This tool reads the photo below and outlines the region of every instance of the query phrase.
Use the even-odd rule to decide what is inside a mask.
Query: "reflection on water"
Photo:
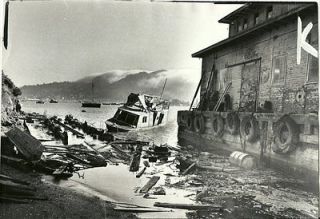
[[[41,105],[31,101],[23,102],[22,109],[26,112],[36,112],[41,114],[54,115],[63,118],[68,114],[72,114],[74,118],[76,118],[83,122],[86,121],[90,124],[98,128],[105,128],[105,121],[113,116],[119,106],[111,105],[101,105],[101,108],[82,108],[80,103],[65,103],[61,102],[54,104],[46,103]],[[177,134],[178,126],[176,121],[177,115],[177,111],[187,109],[187,106],[171,106],[169,111],[167,124],[165,126],[161,126],[151,129],[145,130],[141,130],[138,132],[134,131],[131,135],[136,135],[140,138],[150,141],[154,141],[155,144],[167,143],[173,146],[177,146]],[[80,112],[84,110],[87,112]]]
[[[104,167],[95,168],[79,171],[79,175],[76,174],[68,180],[64,181],[54,181],[53,177],[45,175],[44,180],[55,183],[63,187],[71,188],[84,193],[97,196],[104,200],[115,202],[121,202],[139,205],[142,206],[153,207],[155,201],[162,202],[194,203],[186,197],[191,191],[167,187],[165,185],[167,177],[161,175],[160,179],[154,187],[163,186],[165,189],[166,195],[151,196],[151,199],[143,198],[143,194],[139,194],[138,190],[148,182],[149,178],[154,175],[156,169],[159,173],[159,168],[152,163],[150,168],[147,168],[146,172],[141,178],[136,178],[135,173],[130,172],[127,165],[120,164],[119,166],[111,165]],[[166,209],[162,210],[168,210],[168,212],[146,213],[142,214],[138,217],[147,218],[153,217],[154,218],[186,218],[186,211],[177,209],[172,210]],[[177,174],[177,171],[170,168],[168,163],[161,166],[161,173],[166,173],[172,175]]]
[[[152,164],[141,178],[136,178],[136,174],[129,171],[128,166],[121,164],[117,166],[113,165],[108,165],[107,167],[93,168],[81,171],[68,180],[55,182],[51,176],[46,176],[43,178],[47,181],[59,184],[61,186],[71,188],[88,194],[95,195],[105,200],[117,202],[123,202],[152,207],[155,201],[162,202],[193,203],[190,199],[186,197],[190,191],[167,187],[164,185],[169,178],[160,174],[165,173],[170,175],[170,181],[177,179],[178,170],[171,167],[172,163],[160,165]],[[103,105],[99,108],[82,108],[80,103],[63,103],[38,105],[33,102],[24,102],[23,109],[26,112],[36,112],[41,114],[45,113],[50,116],[54,115],[63,118],[68,114],[72,114],[76,118],[83,122],[84,121],[99,128],[105,128],[104,121],[113,116],[119,106]],[[167,125],[144,130],[134,131],[129,135],[142,140],[154,142],[156,144],[162,144],[167,143],[172,146],[177,146],[177,131],[178,127],[176,121],[177,111],[185,109],[187,107],[170,107]],[[137,193],[138,189],[145,185],[151,177],[156,175],[162,176],[155,187],[160,186],[165,187],[166,195],[160,195],[153,199],[143,198],[141,194]],[[138,216],[144,218],[175,218],[186,218],[186,210],[173,209],[166,212],[148,213],[144,213]],[[79,143],[84,140],[75,138],[75,136],[69,135],[69,142],[73,144]],[[84,109],[87,112],[80,112]]]

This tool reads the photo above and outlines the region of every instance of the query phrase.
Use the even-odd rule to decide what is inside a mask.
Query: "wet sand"
[[[40,174],[33,172],[27,172],[21,171],[6,165],[2,163],[0,171],[3,174],[22,180],[30,182],[37,190],[36,194],[40,196],[48,197],[48,200],[29,200],[27,204],[7,203],[0,203],[0,218],[4,218],[8,219],[15,218],[28,218],[32,219],[39,218],[73,218],[77,219],[81,218],[85,219],[86,218],[137,218],[133,215],[128,213],[123,213],[117,212],[112,209],[111,204],[93,196],[88,196],[76,192],[69,189],[60,187],[52,184],[42,182]]]

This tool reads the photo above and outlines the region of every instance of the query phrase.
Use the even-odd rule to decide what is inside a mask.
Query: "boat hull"
[[[317,131],[313,134],[306,135],[305,132],[300,133],[298,146],[292,152],[280,154],[274,151],[274,139],[265,141],[264,136],[273,136],[272,127],[273,121],[276,121],[284,115],[271,114],[267,115],[256,115],[256,117],[259,122],[257,129],[261,129],[264,122],[271,124],[267,130],[260,130],[260,135],[256,141],[252,142],[243,141],[239,133],[233,135],[226,130],[224,130],[221,136],[216,136],[212,128],[214,120],[212,120],[214,114],[219,115],[224,119],[226,113],[210,112],[200,112],[180,111],[178,114],[178,118],[184,115],[184,116],[193,118],[197,115],[201,115],[205,117],[205,130],[201,133],[195,130],[193,126],[189,127],[179,119],[178,138],[180,146],[191,144],[199,150],[214,151],[228,155],[234,151],[240,151],[248,153],[256,157],[262,166],[269,167],[280,170],[293,175],[298,176],[313,185],[318,185],[318,154],[319,148]],[[305,121],[309,121],[306,115],[291,115],[297,123]],[[313,123],[316,127],[317,121],[313,121]]]
[[[100,108],[101,106],[101,104],[99,103],[82,103],[82,107],[93,108]]]

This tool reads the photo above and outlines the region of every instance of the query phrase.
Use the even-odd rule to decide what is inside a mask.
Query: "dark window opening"
[[[286,57],[284,56],[273,57],[273,66],[272,70],[273,76],[273,83],[284,83],[286,74]]]
[[[237,25],[239,26],[237,26],[237,30],[238,32],[242,31],[242,26],[239,22]]]
[[[247,19],[245,19],[243,24],[243,28],[244,30],[248,28],[248,23]]]
[[[118,110],[115,115],[114,118],[119,121],[127,124],[136,126],[138,121],[138,115],[133,114],[125,111],[119,110]]]
[[[147,118],[148,117],[144,116],[142,122],[145,123],[147,122]]]
[[[254,16],[254,23],[255,25],[259,23],[259,15],[257,12]]]
[[[319,59],[315,57],[310,54],[309,53],[308,62],[308,82],[314,82],[318,83],[319,77],[318,60]]]
[[[273,9],[271,5],[270,7],[267,8],[267,19],[270,19],[272,17],[272,13]]]
[[[161,113],[158,121],[158,124],[161,124],[164,117],[164,115],[165,114]]]

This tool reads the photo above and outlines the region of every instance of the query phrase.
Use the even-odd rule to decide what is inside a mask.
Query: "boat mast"
[[[167,79],[166,77],[164,84],[160,97],[161,100],[166,84],[167,80]]]
[[[94,88],[93,79],[92,82],[92,102],[94,102]]]

